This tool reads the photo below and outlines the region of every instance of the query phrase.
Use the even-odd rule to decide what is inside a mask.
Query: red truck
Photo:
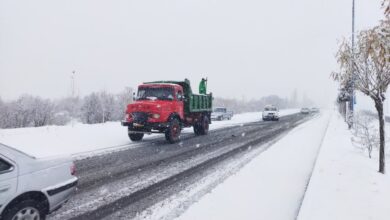
[[[128,136],[133,141],[142,141],[144,134],[159,133],[165,133],[166,140],[172,143],[179,141],[182,128],[192,126],[196,135],[205,135],[208,133],[212,108],[212,94],[193,94],[191,88],[189,80],[185,79],[184,81],[160,81],[144,83],[139,86],[135,102],[127,106],[125,121],[122,121],[122,125],[128,127]]]

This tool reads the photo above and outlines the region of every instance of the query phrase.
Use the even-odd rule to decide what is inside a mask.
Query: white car
[[[216,120],[221,121],[226,119],[230,121],[233,116],[233,112],[228,110],[227,108],[223,107],[216,107],[211,114],[211,120]]]
[[[302,115],[303,114],[309,114],[310,113],[310,109],[305,107],[300,109],[302,110],[300,111]]]
[[[279,119],[279,112],[278,108],[272,105],[266,105],[262,113],[262,117],[263,121],[271,120],[275,120],[278,121]]]
[[[0,219],[5,220],[18,220],[29,219],[36,220],[45,219],[47,214],[61,207],[61,205],[67,201],[75,189],[78,180],[75,176],[75,165],[70,158],[44,159],[37,159],[13,148],[0,144]]]

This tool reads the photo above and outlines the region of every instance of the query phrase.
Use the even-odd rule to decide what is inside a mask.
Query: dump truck
[[[213,100],[212,93],[198,94],[194,94],[191,88],[190,81],[186,79],[183,81],[163,81],[147,82],[139,85],[137,94],[133,103],[127,105],[125,120],[121,124],[127,127],[130,140],[135,141],[141,141],[145,134],[160,133],[164,133],[167,141],[171,143],[179,142],[182,129],[186,127],[193,127],[195,135],[205,135],[208,133],[212,108],[212,102]]]

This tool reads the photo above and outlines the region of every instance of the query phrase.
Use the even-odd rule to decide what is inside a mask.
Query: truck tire
[[[200,123],[196,123],[195,125],[194,123],[193,129],[196,136],[202,135],[200,133]]]
[[[167,141],[172,144],[177,142],[180,140],[181,130],[181,126],[179,121],[177,118],[173,118],[169,121],[169,125],[166,131],[165,132],[165,136]]]
[[[40,203],[35,200],[31,199],[26,199],[8,208],[4,214],[2,219],[4,220],[23,219],[34,219],[43,220],[46,218],[46,214],[47,214],[41,206]]]
[[[206,116],[204,116],[200,122],[200,123],[195,124],[194,127],[194,133],[197,135],[204,135],[208,134],[209,128],[209,118]]]
[[[141,141],[143,139],[144,135],[143,133],[129,133],[128,135],[131,141],[136,141],[134,142],[138,141]]]

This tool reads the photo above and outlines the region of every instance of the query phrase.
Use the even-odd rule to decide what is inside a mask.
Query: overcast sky
[[[141,82],[153,80],[181,80],[188,77],[196,88],[201,77],[209,77],[209,91],[220,97],[229,97],[250,99],[272,94],[289,97],[294,89],[323,104],[334,100],[337,86],[329,78],[330,72],[338,69],[334,57],[337,47],[337,42],[344,36],[350,36],[351,24],[351,0],[282,0],[278,1],[252,0],[138,0],[65,0],[61,1],[49,0],[0,0],[0,96],[7,101],[25,93],[51,98],[65,97],[70,94],[70,74],[75,69],[77,90],[82,96],[94,91],[106,90],[112,92],[119,92],[126,86],[136,87]],[[361,29],[376,25],[383,16],[379,0],[356,0],[356,28]]]

